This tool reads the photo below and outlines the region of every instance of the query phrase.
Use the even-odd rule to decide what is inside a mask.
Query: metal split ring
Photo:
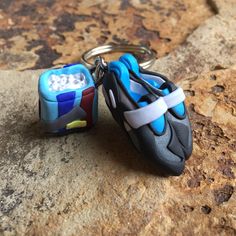
[[[141,61],[139,61],[139,65],[143,68],[146,69],[152,66],[155,61],[156,57],[155,52],[148,48],[149,47],[138,45],[114,45],[111,44],[107,45],[99,46],[86,51],[81,57],[81,62],[90,69],[94,68],[95,65],[89,62],[90,59],[96,57],[100,56],[107,53],[122,52],[128,52],[133,53],[136,55],[141,55],[143,56],[139,58],[146,58]]]

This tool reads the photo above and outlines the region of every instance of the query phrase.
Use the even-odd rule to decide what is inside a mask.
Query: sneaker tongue
[[[170,83],[164,82],[160,87],[159,89],[164,90],[165,89],[172,90],[170,85],[168,84]]]
[[[143,96],[139,99],[138,103],[143,102],[147,102],[149,104],[156,101],[157,99],[157,97],[152,94],[148,94]]]
[[[150,125],[153,131],[157,134],[159,134],[163,132],[165,127],[165,116],[163,115],[157,119],[150,123]],[[138,102],[139,106],[142,107],[146,106],[151,103],[155,102],[158,98],[158,97],[152,94],[148,94],[141,97]],[[157,108],[158,110],[158,107]]]
[[[163,95],[166,95],[172,92],[176,89],[176,87],[172,82],[168,81],[169,82],[164,82],[160,87],[159,89],[163,91]]]
[[[171,86],[167,83],[166,82],[162,84],[159,88],[161,91],[162,95],[165,95],[163,96],[170,94],[168,93],[172,92],[172,90]]]

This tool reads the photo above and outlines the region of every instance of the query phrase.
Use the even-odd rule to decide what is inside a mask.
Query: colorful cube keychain
[[[92,127],[96,123],[98,114],[97,115],[98,103],[98,92],[93,79],[88,69],[83,64],[76,64],[74,65],[69,65],[62,68],[49,70],[43,73],[40,77],[38,86],[39,96],[39,101],[40,119],[44,129],[47,133],[62,134],[72,131],[79,130]]]

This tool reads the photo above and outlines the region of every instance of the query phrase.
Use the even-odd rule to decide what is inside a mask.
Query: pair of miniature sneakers
[[[118,61],[114,61],[109,63],[103,77],[102,88],[106,103],[114,118],[127,134],[136,148],[145,158],[150,160],[156,168],[167,175],[179,175],[184,171],[185,162],[190,156],[192,152],[192,131],[184,102],[185,98],[183,90],[171,82],[163,75],[145,70],[140,67],[135,57],[130,54],[124,54]],[[48,131],[54,131],[59,133],[83,127],[90,127],[96,122],[97,116],[97,90],[92,77],[88,70],[82,65],[75,65],[64,68],[50,71],[43,74],[39,81],[39,87],[41,114],[40,117]],[[57,79],[64,78],[66,86],[66,90],[53,89],[54,82],[48,82],[49,78],[53,81],[52,77]],[[47,106],[48,98],[44,98],[49,94],[53,94],[53,101],[50,101],[50,106],[56,102],[55,108],[53,110],[55,114],[49,120],[47,116],[51,114],[50,107]],[[74,82],[76,76],[84,84]],[[73,82],[69,87],[69,77]],[[55,77],[55,73],[62,76]]]

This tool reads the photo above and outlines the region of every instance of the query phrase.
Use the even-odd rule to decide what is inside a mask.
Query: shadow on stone
[[[72,133],[68,133],[64,135],[55,135],[45,134],[39,121],[32,122],[32,120],[26,121],[29,125],[23,126],[20,132],[23,140],[31,140],[28,142],[32,142],[36,141],[40,145],[44,145],[45,142],[49,142],[52,140],[60,140],[60,142],[65,143],[66,139],[70,136],[72,136],[74,141],[78,140],[78,142],[86,142],[90,143],[91,147],[96,150],[103,152],[103,155],[109,155],[115,163],[129,169],[133,170],[137,172],[141,172],[161,177],[168,177],[160,170],[155,169],[150,161],[144,158],[135,148],[125,133],[113,120],[111,116],[107,116],[105,117],[100,117],[99,122],[93,127],[89,129],[83,129],[77,132]],[[88,157],[95,157],[89,153],[89,145],[88,147]],[[79,145],[78,147],[78,153],[79,151]]]

